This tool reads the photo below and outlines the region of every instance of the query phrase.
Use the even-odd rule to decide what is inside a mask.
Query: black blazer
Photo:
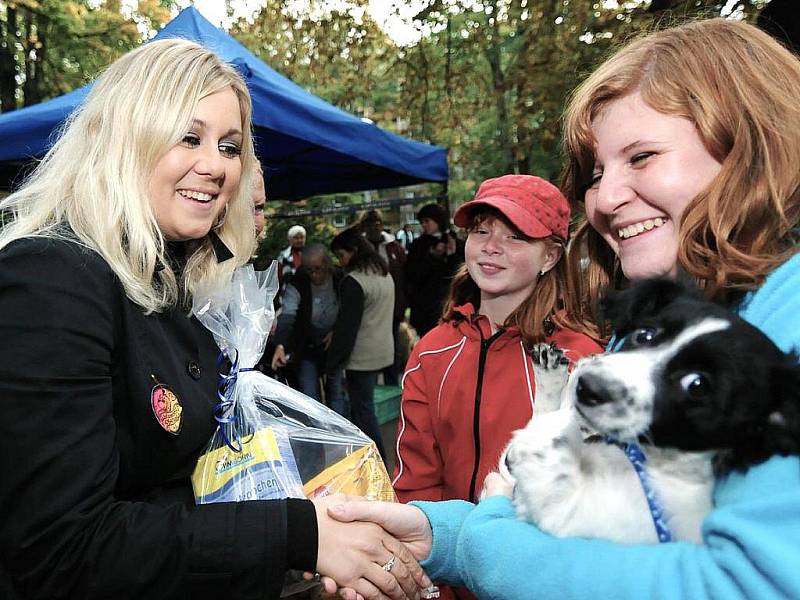
[[[0,557],[0,595],[4,598],[263,598],[278,597],[287,567],[315,570],[317,535],[313,505],[306,500],[263,501],[195,506],[189,476],[214,430],[212,408],[217,401],[216,346],[208,330],[180,310],[146,316],[128,297],[109,265],[97,254],[72,242],[25,238],[0,251]],[[151,392],[157,383],[172,389],[182,408],[181,431],[172,434],[160,425],[151,406]]]

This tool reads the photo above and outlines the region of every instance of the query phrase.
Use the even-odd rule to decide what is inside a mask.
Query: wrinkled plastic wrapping
[[[219,425],[191,476],[197,504],[281,498],[311,498],[339,492],[380,500],[395,500],[388,473],[372,440],[346,419],[317,401],[253,369],[263,352],[275,316],[273,301],[278,288],[277,269],[274,262],[267,271],[257,272],[249,265],[237,269],[227,290],[211,294],[195,294],[193,313],[212,333],[226,360],[221,361],[220,401],[214,412]]]

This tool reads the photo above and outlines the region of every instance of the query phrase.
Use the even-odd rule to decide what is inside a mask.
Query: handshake
[[[337,593],[346,600],[359,600],[386,599],[397,600],[438,598],[438,591],[418,563],[430,555],[432,544],[432,532],[426,516],[419,508],[404,504],[364,500],[339,494],[330,496],[314,499],[318,525],[318,547],[317,570],[322,576],[322,583],[327,593]],[[311,578],[313,574],[307,573],[306,577]]]

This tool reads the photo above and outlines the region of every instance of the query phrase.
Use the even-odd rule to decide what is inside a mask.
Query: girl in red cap
[[[403,393],[397,440],[397,455],[393,483],[400,501],[459,499],[476,501],[486,475],[494,468],[513,431],[524,426],[535,413],[536,397],[531,350],[536,343],[555,343],[571,361],[603,349],[587,335],[566,328],[561,298],[565,288],[566,262],[561,260],[568,233],[570,210],[567,201],[557,188],[541,178],[527,175],[508,175],[484,181],[473,200],[462,205],[453,216],[455,224],[468,230],[464,264],[454,278],[441,323],[422,338],[409,359],[403,379]]]

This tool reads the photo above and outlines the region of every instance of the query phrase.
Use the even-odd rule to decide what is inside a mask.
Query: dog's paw
[[[556,410],[561,406],[562,397],[569,375],[569,361],[563,351],[557,347],[555,343],[541,343],[535,345],[531,351],[536,390],[534,411],[538,415]]]
[[[582,446],[582,437],[574,411],[569,408],[535,416],[526,427],[515,432],[501,459],[499,468],[502,474],[515,482],[513,498],[517,513],[522,519],[539,524],[552,506],[562,503],[573,494],[581,476],[580,466]]]
[[[568,366],[569,362],[563,350],[561,350],[554,342],[548,343],[540,343],[533,346],[531,353],[534,364],[544,370],[554,370],[566,365]]]

